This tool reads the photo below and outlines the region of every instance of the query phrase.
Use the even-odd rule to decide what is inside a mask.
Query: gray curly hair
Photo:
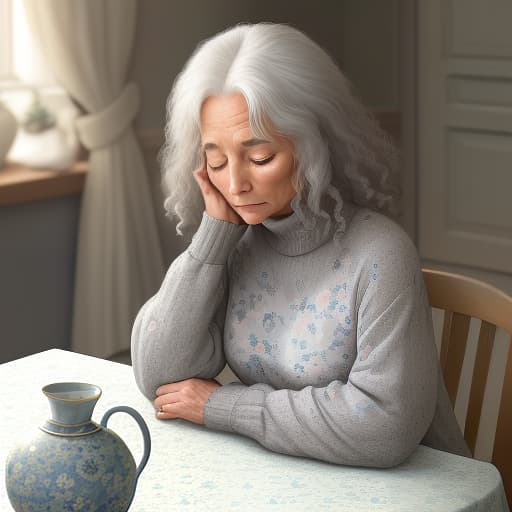
[[[183,235],[183,229],[197,230],[204,208],[204,201],[192,173],[201,163],[200,109],[205,99],[210,96],[240,92],[248,104],[250,127],[255,137],[269,138],[272,131],[291,140],[295,148],[296,171],[293,185],[312,212],[325,215],[320,206],[322,195],[327,194],[336,201],[334,216],[339,223],[345,224],[340,212],[345,199],[396,217],[398,193],[395,177],[399,162],[397,150],[377,123],[351,91],[349,83],[333,60],[326,52],[299,30],[283,24],[259,23],[237,25],[201,43],[176,79],[167,101],[166,139],[159,155],[163,176],[163,187],[167,196],[164,204],[168,217],[178,216],[177,233]],[[294,200],[291,207],[296,208],[298,203]]]

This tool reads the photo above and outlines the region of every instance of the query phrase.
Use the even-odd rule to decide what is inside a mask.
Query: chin
[[[240,216],[246,224],[251,225],[255,225],[260,224],[268,218],[268,216],[254,215],[240,215]]]
[[[244,213],[243,215],[239,213],[239,215],[247,225],[253,225],[260,224],[269,218],[278,219],[287,217],[293,213],[293,211],[289,213],[288,212],[284,213],[279,212],[277,213],[273,212],[269,214],[267,213]]]

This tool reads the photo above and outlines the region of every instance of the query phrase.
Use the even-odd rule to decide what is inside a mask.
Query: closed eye
[[[224,166],[225,168],[226,162],[224,162],[224,163],[218,166],[213,166],[209,164],[208,165],[212,171],[216,171],[221,170]]]
[[[254,164],[259,165],[264,165],[272,161],[275,155],[273,155],[261,160],[251,160]]]
[[[256,165],[262,166],[270,162],[274,159],[275,155],[270,156],[260,160],[250,160]],[[213,171],[218,171],[224,168],[227,162],[224,162],[224,163],[218,166],[213,166],[210,164],[208,164],[209,168]]]

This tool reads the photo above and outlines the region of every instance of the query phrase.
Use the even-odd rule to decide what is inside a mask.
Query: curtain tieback
[[[121,136],[124,131],[130,126],[138,111],[140,102],[137,85],[132,82],[126,85],[120,95],[106,108],[102,111],[82,116],[75,121],[75,124],[80,140],[87,149],[92,150],[98,149],[110,145]]]

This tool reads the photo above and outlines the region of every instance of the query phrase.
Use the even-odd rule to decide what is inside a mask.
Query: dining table
[[[135,382],[131,366],[59,349],[51,349],[0,365],[0,402],[2,411],[0,425],[0,511],[12,511],[5,488],[5,465],[8,452],[21,434],[44,423],[50,416],[48,401],[40,389],[47,384],[59,382],[84,382],[100,386],[102,394],[93,412],[93,421],[99,422],[105,411],[114,406],[123,405],[136,409],[148,425],[152,446],[148,464],[141,474],[130,510],[135,512],[176,511],[341,511],[354,512],[361,511],[400,512],[441,511],[501,512],[509,510],[501,477],[495,466],[490,463],[456,455],[420,445],[403,463],[391,468],[371,468],[337,465],[316,460],[279,454],[268,450],[253,440],[236,434],[216,431],[181,420],[160,420],[156,418],[153,404],[141,394]],[[143,440],[137,424],[127,414],[114,414],[107,425],[125,441],[138,463],[143,451]]]

